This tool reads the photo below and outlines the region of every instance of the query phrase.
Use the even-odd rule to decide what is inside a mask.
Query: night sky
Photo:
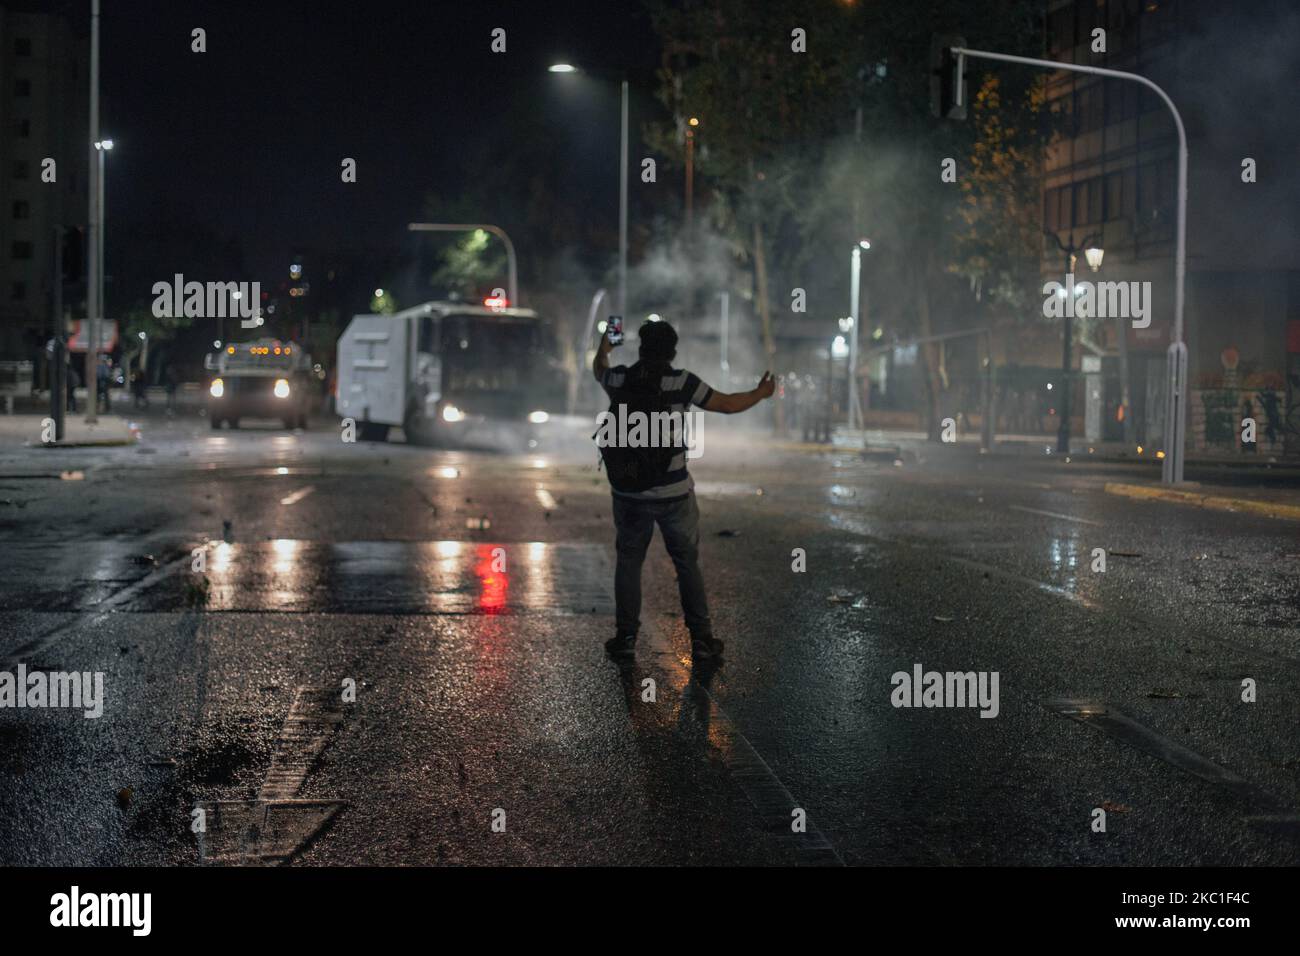
[[[648,106],[658,56],[648,16],[636,2],[315,2],[215,2],[102,0],[101,130],[117,144],[109,162],[107,201],[109,274],[134,254],[131,234],[161,216],[191,221],[239,244],[251,278],[283,277],[294,248],[371,248],[406,243],[405,223],[422,217],[425,194],[454,195],[465,173],[457,155],[478,137],[510,137],[508,112],[522,103],[568,128],[574,182],[591,195],[607,195],[611,229],[616,220],[617,103],[612,85],[589,82],[580,96],[545,67],[561,59],[612,74],[629,68]],[[507,54],[490,53],[490,32],[497,25],[507,30]],[[207,53],[190,52],[192,28],[207,29]],[[357,159],[357,183],[340,182],[342,158]],[[66,5],[83,25],[88,22],[89,1]],[[159,261],[146,266],[166,279],[169,266]],[[134,299],[131,289],[118,289],[111,295]]]

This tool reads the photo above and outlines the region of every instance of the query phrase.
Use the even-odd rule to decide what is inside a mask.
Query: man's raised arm
[[[606,334],[601,334],[597,351],[592,363],[592,372],[597,381],[603,384],[604,373],[608,370],[609,366],[608,356],[613,347]]]

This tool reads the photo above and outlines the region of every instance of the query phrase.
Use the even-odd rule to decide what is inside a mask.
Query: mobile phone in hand
[[[618,346],[622,344],[624,340],[623,325],[623,320],[622,316],[611,315],[608,319],[606,327],[606,334],[611,345]]]

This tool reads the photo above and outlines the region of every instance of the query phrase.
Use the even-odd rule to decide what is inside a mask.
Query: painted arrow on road
[[[326,826],[347,803],[335,800],[303,800],[296,797],[311,767],[343,720],[339,689],[299,686],[277,742],[268,771],[256,799],[247,801],[208,801],[195,804],[204,812],[204,831],[197,833],[200,858],[205,863],[244,865],[281,864],[289,859]]]

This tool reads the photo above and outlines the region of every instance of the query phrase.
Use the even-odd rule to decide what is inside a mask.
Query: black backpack
[[[666,446],[645,444],[639,447],[623,447],[617,443],[620,406],[629,420],[634,413],[645,414],[647,425],[645,431],[648,438],[657,431],[654,423],[661,421],[654,416],[672,412],[671,403],[666,400],[660,386],[661,372],[646,370],[638,363],[627,371],[623,387],[608,389],[611,400],[608,414],[614,417],[610,427],[615,441],[602,445],[597,442],[607,477],[614,490],[626,493],[643,492],[662,483],[670,469],[673,458],[685,451],[686,447],[679,422],[674,422],[671,443]],[[591,436],[596,439],[602,428]]]

